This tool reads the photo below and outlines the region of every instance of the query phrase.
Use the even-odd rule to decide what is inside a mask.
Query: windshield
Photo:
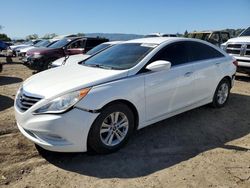
[[[46,46],[50,43],[49,40],[43,40],[34,45],[36,47],[48,47]]]
[[[71,40],[69,39],[64,38],[66,39],[62,39],[49,46],[49,48],[61,48],[68,44]]]
[[[250,27],[248,28],[242,32],[239,36],[250,36]]]
[[[99,52],[100,51],[101,51],[110,46],[110,44],[102,43],[104,44],[101,44],[95,47],[86,53],[88,55],[93,55]]]
[[[141,60],[153,49],[158,45],[152,44],[132,43],[123,43],[125,44],[121,44],[115,45],[93,56],[85,61],[83,65],[89,66],[93,66],[110,69],[115,69],[122,70],[131,68],[134,66]]]

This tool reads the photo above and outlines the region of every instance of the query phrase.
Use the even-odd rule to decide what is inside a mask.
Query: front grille
[[[235,54],[239,55],[240,54],[240,50],[231,49],[227,49],[227,53],[231,54]]]
[[[16,99],[17,105],[22,111],[26,111],[27,110],[31,107],[36,103],[42,99],[37,97],[31,96],[26,95],[28,94],[24,94],[21,90],[18,96],[17,97],[17,101]]]
[[[231,48],[241,48],[241,44],[228,44],[228,46],[226,47]]]
[[[239,56],[250,56],[250,44],[242,43],[229,43],[226,48],[226,52],[229,54]]]

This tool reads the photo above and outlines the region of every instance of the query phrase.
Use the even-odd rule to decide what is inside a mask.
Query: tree
[[[82,37],[86,35],[83,33],[77,33],[77,36]]]
[[[44,35],[43,38],[46,39],[51,39],[57,36],[57,34],[53,33],[48,33]]]
[[[188,36],[188,32],[187,29],[184,33],[184,37],[187,37]]]
[[[5,41],[11,41],[11,39],[5,34],[0,34],[0,40]]]
[[[25,39],[29,40],[38,39],[38,35],[36,34],[32,34],[25,37],[27,38]]]

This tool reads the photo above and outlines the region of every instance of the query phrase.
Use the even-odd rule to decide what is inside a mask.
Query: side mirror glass
[[[155,61],[146,66],[146,69],[152,71],[156,72],[164,70],[169,70],[171,66],[171,63],[168,61],[162,60],[159,60]]]

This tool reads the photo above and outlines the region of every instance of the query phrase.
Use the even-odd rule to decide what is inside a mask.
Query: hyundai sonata
[[[225,105],[228,100],[230,90],[233,85],[237,62],[222,50],[207,42],[196,39],[157,37],[159,38],[147,38],[132,40],[116,45],[97,54],[83,61],[82,63],[70,66],[64,66],[42,72],[31,77],[24,82],[17,93],[15,101],[15,113],[18,127],[23,135],[46,150],[66,152],[79,152],[86,151],[90,148],[99,153],[107,153],[115,151],[123,146],[134,131],[159,121],[191,109],[210,103],[215,107],[219,108]]]

